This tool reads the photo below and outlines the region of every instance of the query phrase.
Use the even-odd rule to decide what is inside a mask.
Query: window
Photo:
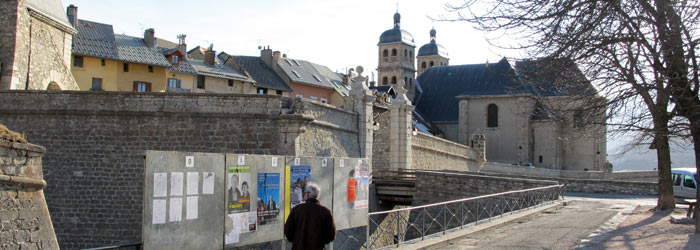
[[[539,163],[542,163],[543,161],[543,157],[541,154],[539,157]]]
[[[487,127],[498,127],[498,109],[497,105],[493,104],[489,104],[487,108]]]
[[[234,80],[229,79],[228,81],[228,85],[229,87],[233,87],[234,83]]]
[[[181,88],[181,80],[176,78],[168,78],[168,87],[171,88]]]
[[[318,101],[318,97],[314,96],[310,96],[312,97],[310,99],[314,101]]]
[[[397,54],[397,50],[396,49],[392,49],[392,56],[396,56]]]
[[[83,66],[83,57],[81,56],[74,56],[74,60],[73,65],[74,67],[78,67],[82,68]]]
[[[584,127],[583,112],[583,110],[576,110],[573,115],[573,124],[572,124],[574,128],[580,128]]]
[[[674,186],[680,186],[681,182],[681,174],[672,174],[672,181]]]
[[[150,92],[151,90],[151,84],[146,82],[134,82],[133,89],[136,92]]]
[[[410,83],[408,81],[408,77],[404,77],[404,83],[406,84]]]
[[[101,59],[101,66],[105,66],[106,62],[105,63],[105,59]]]
[[[276,93],[278,95],[283,95],[283,91],[279,90],[277,90]]]
[[[198,76],[197,77],[197,88],[201,89],[205,89],[205,77],[200,75]]]
[[[383,51],[383,56],[386,57],[388,56],[388,51],[389,50],[385,49]]]
[[[321,82],[320,78],[314,74],[312,74],[313,77],[316,81]]]
[[[289,66],[293,66],[293,65],[290,60],[286,59],[288,60],[285,60]]]
[[[173,55],[171,59],[171,61],[174,65],[175,64],[179,63],[179,56],[177,55]]]
[[[292,70],[292,72],[297,78],[301,78],[300,74],[294,70]]]
[[[297,60],[293,59],[292,60],[297,66],[301,66]]]
[[[152,73],[153,71],[153,66],[150,66],[149,64],[148,68],[148,72]]]
[[[128,63],[124,63],[123,66],[123,72],[129,72],[129,67]]]
[[[421,68],[425,69],[426,67],[426,62],[422,62],[421,64]]]
[[[296,98],[303,98],[303,95],[301,94],[296,94]]]
[[[267,89],[265,88],[257,88],[257,94],[267,94]]]
[[[102,90],[102,79],[100,78],[92,78],[92,85],[90,90],[96,91],[97,90]]]
[[[327,99],[325,98],[321,98],[321,103],[327,103]]]
[[[408,57],[408,53],[407,49],[404,49],[404,55],[403,53],[404,57]]]
[[[413,51],[409,51],[409,57],[411,57],[412,59],[413,55]]]
[[[391,80],[391,84],[396,84],[397,83],[397,79],[396,76],[392,76]]]
[[[692,176],[688,175],[682,175],[684,176],[683,185],[684,187],[691,188],[695,189],[696,187],[695,183]]]
[[[434,62],[432,61],[430,61],[430,67],[433,67],[434,66]]]
[[[383,85],[387,85],[388,83],[388,78],[387,77],[383,77],[382,79],[382,83]]]

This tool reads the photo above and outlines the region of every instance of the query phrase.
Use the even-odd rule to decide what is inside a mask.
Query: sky
[[[188,49],[213,44],[216,51],[236,55],[259,56],[259,45],[285,53],[291,58],[305,60],[324,65],[337,72],[344,72],[359,65],[364,67],[366,76],[372,77],[372,73],[376,74],[378,58],[378,43],[381,33],[393,27],[393,16],[397,9],[397,0],[362,0],[348,1],[326,0],[238,0],[220,1],[208,0],[192,1],[172,0],[168,1],[152,0],[62,0],[64,8],[71,4],[78,6],[78,18],[113,25],[114,32],[142,38],[144,29],[154,28],[156,37],[177,42],[177,34],[186,34]],[[433,19],[455,18],[457,13],[448,11],[445,4],[460,4],[461,0],[399,0],[398,11],[401,15],[401,28],[412,34],[415,40],[416,50],[430,41],[429,30],[435,27],[437,43],[446,47],[449,53],[450,65],[496,62],[503,57],[526,58],[524,52],[497,48],[487,42],[487,38],[496,38],[491,42],[507,46],[511,41],[499,34],[486,34],[475,29],[473,24],[465,22],[434,21]],[[655,152],[642,147],[625,154],[619,154],[625,138],[616,138],[608,141],[608,160],[613,163],[615,170],[632,169],[652,169],[656,167]],[[690,150],[675,146],[672,156],[674,167],[693,167],[694,159]]]

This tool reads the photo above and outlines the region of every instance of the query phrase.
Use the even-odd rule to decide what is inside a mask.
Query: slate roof
[[[157,66],[170,67],[170,63],[158,48],[151,48],[146,45],[142,38],[141,38],[118,34],[114,35],[116,41],[118,57],[120,61],[151,65]]]
[[[264,88],[279,90],[291,92],[292,90],[290,86],[284,81],[269,67],[259,57],[249,56],[231,56],[223,52],[218,56],[224,61],[230,57],[237,64],[251,76],[255,82],[256,86]]]
[[[196,71],[198,75],[202,75],[207,76],[228,79],[250,82],[254,81],[249,78],[240,72],[234,69],[224,65],[222,63],[218,58],[215,58],[216,64],[211,66],[202,60],[198,60],[189,58],[187,60],[192,66]]]
[[[279,64],[285,74],[294,82],[321,88],[333,89],[340,93],[343,96],[347,96],[349,92],[349,87],[343,84],[342,77],[339,73],[335,73],[325,66],[312,63],[307,61],[288,58],[282,58]]]
[[[416,107],[422,111],[433,122],[458,122],[458,110],[459,102],[458,97],[493,96],[523,94],[527,94],[539,97],[584,95],[594,95],[598,92],[578,68],[573,61],[566,59],[553,59],[523,60],[515,62],[515,67],[504,58],[496,64],[479,64],[433,67],[424,72],[417,80],[417,86],[422,87],[422,93],[417,96]],[[560,119],[557,115],[543,105],[536,108],[532,118],[537,120],[554,119]]]
[[[72,53],[76,55],[116,60],[119,60],[115,38],[112,25],[99,23],[85,20],[78,20],[76,27],[75,28],[79,31],[73,38],[73,46]]]
[[[25,2],[26,6],[39,13],[66,27],[67,28],[72,30],[73,25],[71,25],[68,19],[66,14],[66,10],[63,6],[61,0],[28,0]]]
[[[168,72],[173,73],[196,75],[197,74],[197,70],[193,67],[189,60],[184,59],[180,59],[178,63],[177,64],[173,64],[168,68]]]
[[[533,92],[538,96],[570,96],[574,95],[585,96],[591,96],[596,95],[597,91],[591,83],[580,70],[572,60],[563,58],[552,59],[548,58],[533,60],[522,60],[516,62],[514,68],[517,74],[523,83],[531,87]]]
[[[384,44],[400,42],[407,44],[411,46],[415,46],[414,39],[412,35],[407,31],[400,29],[400,15],[398,12],[394,14],[394,28],[384,31],[380,36],[380,40],[378,44]]]
[[[381,94],[387,93],[393,98],[395,98],[396,94],[392,86],[388,85],[382,85],[380,86],[370,86],[369,89],[373,91],[377,90],[376,91]]]
[[[499,95],[529,93],[520,84],[511,66],[505,58],[497,63],[448,66],[431,67],[417,78],[423,91],[416,106],[423,113],[433,122],[454,122],[458,121],[458,107],[459,101],[455,97],[460,96]]]
[[[446,58],[448,57],[448,53],[446,48],[436,42],[436,31],[433,27],[430,32],[430,38],[431,38],[430,42],[420,47],[417,56],[431,56],[438,55]]]

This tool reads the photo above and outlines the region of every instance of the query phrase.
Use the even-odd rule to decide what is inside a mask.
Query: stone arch
[[[48,85],[46,90],[51,91],[60,91],[61,89],[59,85],[59,84],[54,81],[51,81]]]

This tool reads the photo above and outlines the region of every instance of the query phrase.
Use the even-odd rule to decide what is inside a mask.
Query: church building
[[[504,58],[496,63],[450,65],[447,49],[436,42],[436,29],[430,30],[430,42],[420,47],[416,56],[412,56],[416,45],[410,33],[400,28],[400,16],[397,12],[394,16],[394,28],[381,33],[379,45],[379,86],[392,86],[403,79],[418,114],[437,131],[429,132],[455,142],[467,145],[472,135],[479,132],[486,136],[486,157],[487,161],[561,170],[588,171],[611,171],[606,158],[606,130],[604,123],[606,118],[604,104],[597,111],[587,108],[603,99],[572,60],[547,58],[539,59],[511,60]]]

